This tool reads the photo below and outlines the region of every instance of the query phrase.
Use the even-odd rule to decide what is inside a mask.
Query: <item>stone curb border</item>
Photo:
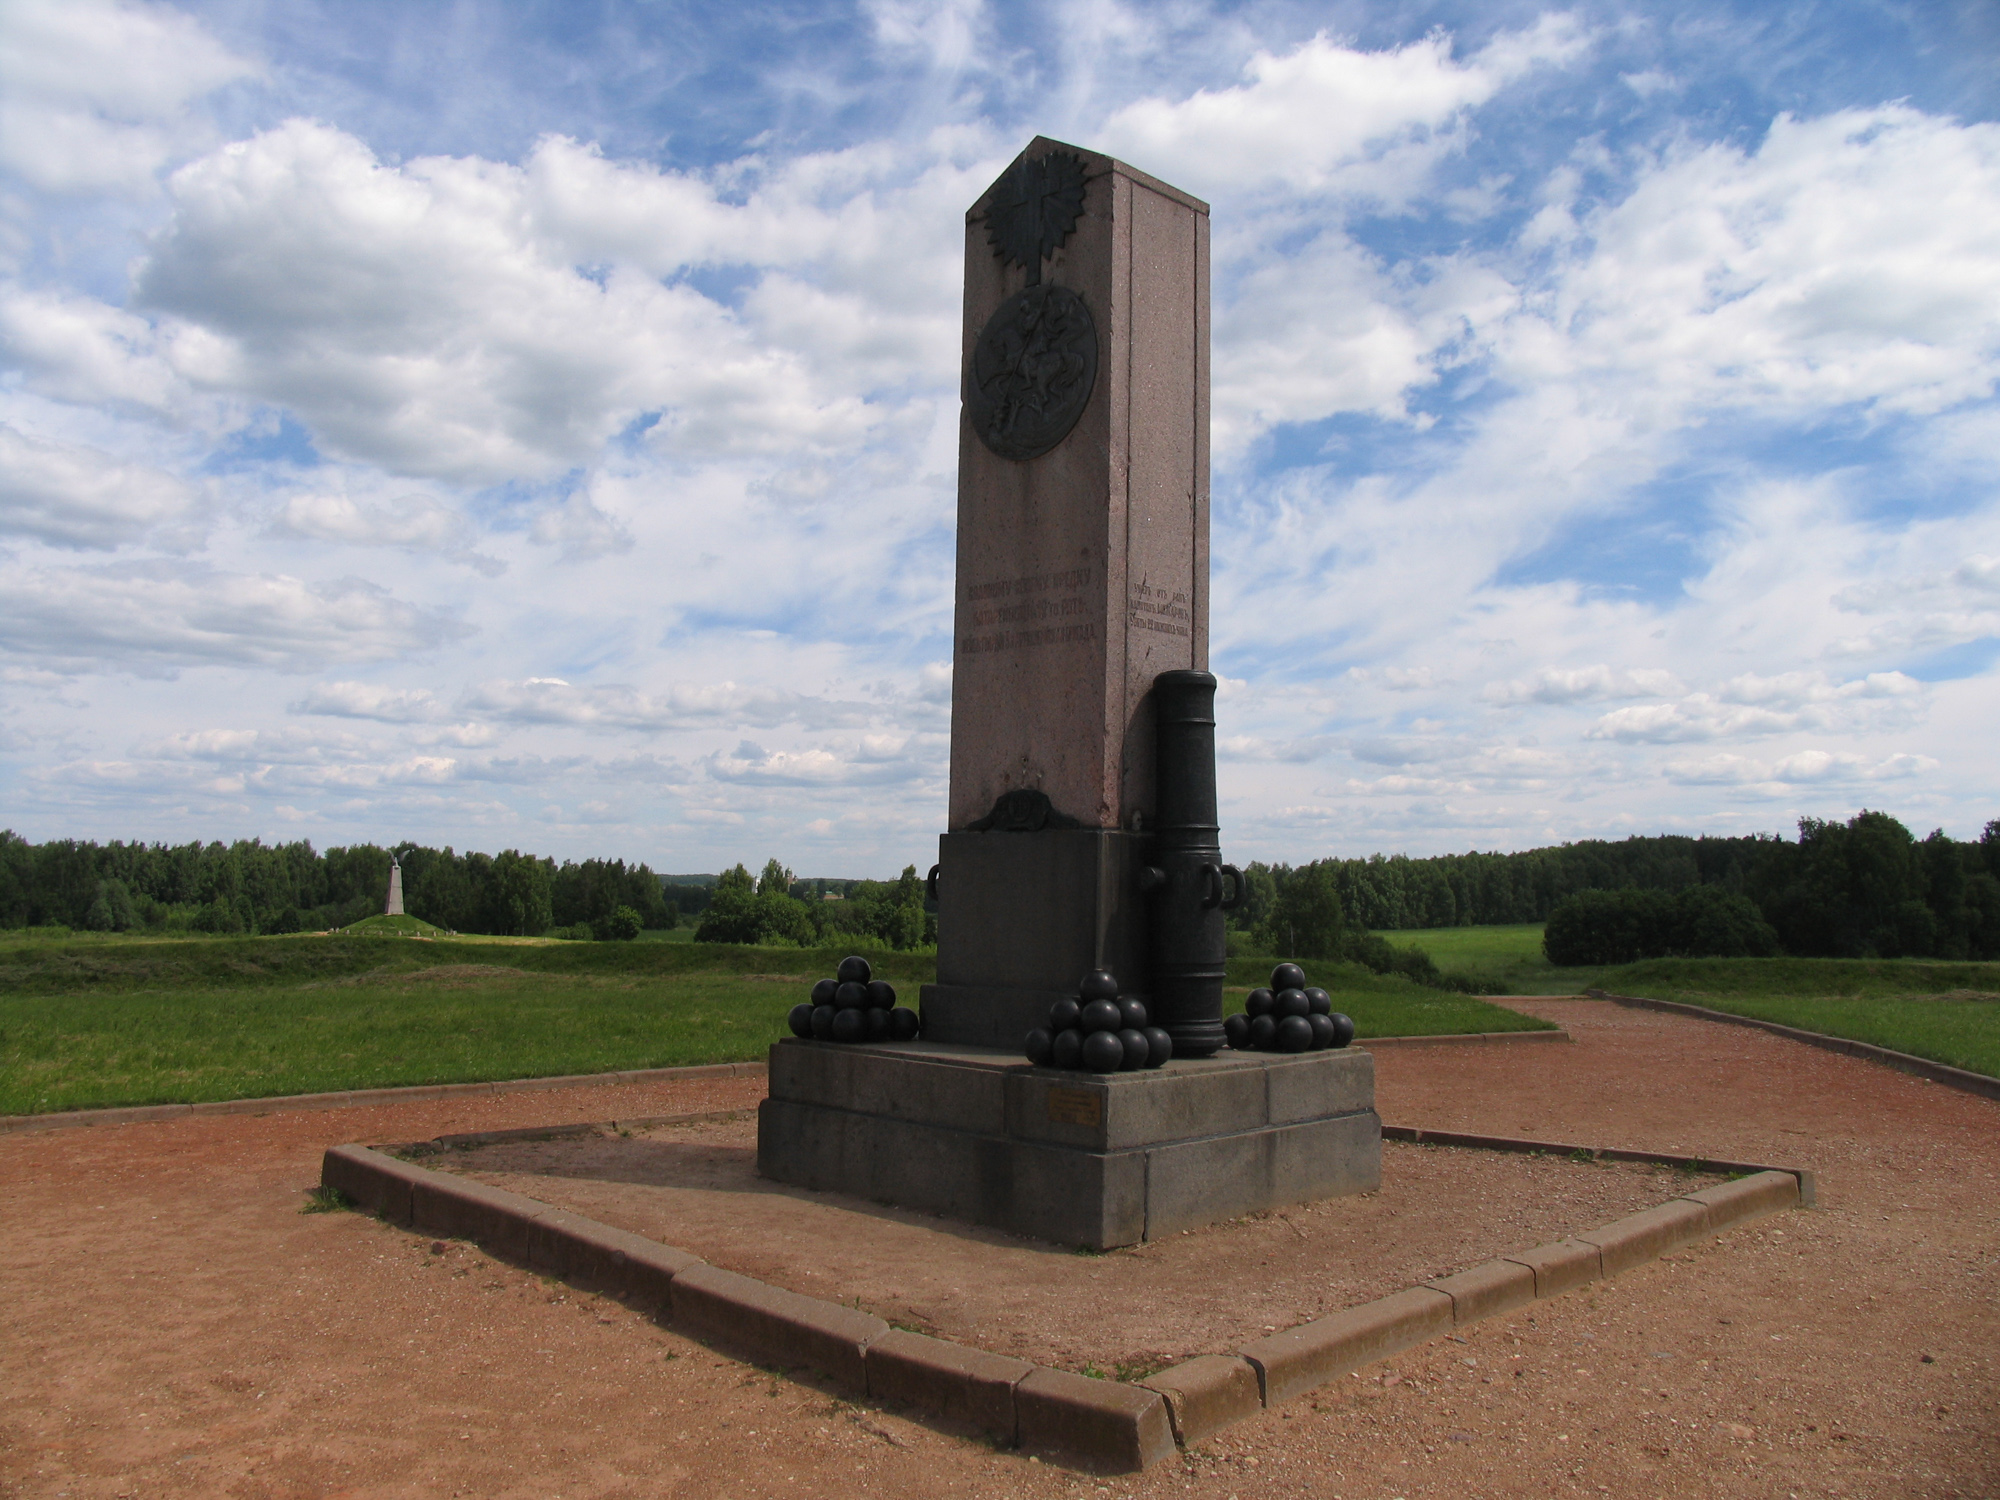
[[[1811,1173],[1741,1166],[1747,1176],[1670,1200],[1587,1233],[1478,1266],[1245,1344],[1230,1355],[1202,1355],[1132,1384],[1079,1376],[900,1329],[869,1313],[785,1290],[715,1267],[685,1252],[506,1190],[433,1170],[367,1147],[344,1144],[325,1152],[321,1182],[398,1227],[477,1242],[496,1255],[545,1274],[586,1281],[616,1296],[648,1306],[683,1332],[778,1365],[809,1367],[859,1395],[899,1401],[1088,1472],[1129,1473],[1351,1371],[1471,1322],[1610,1276],[1761,1215],[1812,1201]],[[1693,1165],[1694,1159],[1385,1126],[1385,1138]],[[1736,1164],[1701,1162],[1710,1169],[1733,1170]]]
[[[1755,1018],[1679,1002],[1613,994],[1594,989],[1583,992],[1587,997],[1608,1000],[1628,1007],[1642,1008],[1757,1029],[1816,1047],[1861,1058],[1987,1098],[2000,1099],[2000,1078],[1940,1063],[1895,1050]]]
[[[625,1083],[641,1083],[765,1073],[766,1062],[757,1061],[455,1084],[405,1086],[193,1103],[101,1108],[0,1117],[0,1135],[92,1126],[152,1122],[193,1116],[259,1114],[283,1111],[309,1111],[430,1100],[464,1094],[495,1093]],[[1572,1041],[1566,1030],[1527,1031],[1361,1039],[1361,1047],[1478,1043],[1529,1040]],[[672,1123],[663,1119],[619,1123]]]
[[[543,1090],[600,1085],[643,1083],[764,1074],[767,1064],[759,1061],[480,1082],[389,1087],[297,1095],[260,1097],[196,1103],[103,1108],[0,1117],[0,1136],[45,1130],[161,1121],[200,1116],[262,1114],[289,1111],[310,1111],[423,1101],[464,1095]]]
[[[1740,1162],[1716,1158],[1611,1147],[1599,1147],[1423,1128],[1383,1125],[1383,1139],[1422,1144],[1433,1144],[1583,1159],[1645,1163],[1702,1172],[1749,1175],[1780,1171],[1796,1180],[1799,1208],[1816,1207],[1816,1175],[1811,1169]]]

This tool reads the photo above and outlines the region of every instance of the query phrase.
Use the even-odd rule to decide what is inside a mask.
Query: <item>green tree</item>
[[[488,896],[488,931],[511,935],[540,935],[552,923],[552,862],[509,849],[494,857]]]
[[[1341,956],[1344,922],[1335,861],[1323,860],[1294,871],[1283,884],[1260,933],[1266,951],[1285,958],[1332,959]]]
[[[695,933],[695,941],[713,943],[753,944],[759,941],[760,922],[755,884],[746,867],[740,862],[719,877]]]

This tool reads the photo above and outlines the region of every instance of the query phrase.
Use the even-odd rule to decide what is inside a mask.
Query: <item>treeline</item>
[[[800,882],[774,858],[754,881],[742,863],[719,876],[695,933],[696,942],[820,946],[844,940],[908,950],[936,945],[936,917],[927,908],[926,888],[911,864],[895,882],[842,881],[839,899],[829,899],[828,881]]]
[[[270,846],[258,841],[179,845],[65,840],[33,845],[10,831],[0,830],[0,927],[63,926],[78,930],[265,934],[326,930],[382,911],[392,862],[390,849],[370,844],[317,851],[306,841]],[[511,849],[493,855],[414,846],[401,853],[405,910],[441,928],[468,933],[610,935],[635,919],[641,928],[668,927],[709,905],[709,892],[699,886],[665,887],[648,866],[615,860],[556,861]]]
[[[1545,922],[1559,902],[1578,891],[1627,888],[1675,890],[1698,884],[1718,884],[1739,889],[1743,870],[1769,845],[1784,842],[1773,835],[1726,838],[1661,835],[1610,841],[1589,840],[1513,853],[1472,852],[1422,858],[1377,855],[1314,862],[1333,867],[1335,884],[1348,919],[1359,927],[1381,930]],[[1293,867],[1254,863],[1245,869],[1252,908],[1244,925],[1255,927]]]
[[[1939,830],[1920,840],[1888,813],[1865,811],[1846,822],[1802,818],[1796,842],[1774,834],[1731,838],[1660,836],[1576,843],[1515,853],[1321,860],[1299,868],[1253,864],[1245,869],[1246,898],[1235,925],[1267,942],[1286,943],[1285,922],[1298,926],[1299,897],[1289,917],[1281,903],[1287,889],[1307,874],[1337,900],[1347,927],[1379,930],[1539,922],[1554,924],[1560,945],[1571,943],[1583,911],[1605,935],[1564,952],[1626,952],[1634,943],[1673,955],[1693,932],[1732,932],[1733,952],[1754,953],[1764,940],[1743,922],[1766,924],[1779,951],[1799,956],[2000,958],[2000,819],[1988,823],[1979,841],[1955,841]],[[1741,898],[1726,911],[1713,900],[1650,901],[1633,894],[1620,902],[1578,901],[1585,892],[1631,892],[1667,896],[1707,890]],[[1590,957],[1561,962],[1619,962],[1625,959]]]

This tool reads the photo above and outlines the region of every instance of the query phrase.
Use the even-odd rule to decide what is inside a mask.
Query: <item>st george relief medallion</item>
[[[1026,268],[1029,284],[1003,301],[987,322],[974,346],[965,378],[965,402],[972,427],[991,452],[1009,460],[1029,460],[1051,451],[1070,433],[1089,402],[1098,368],[1098,342],[1093,318],[1081,297],[1069,288],[1040,281],[1041,262],[1067,239],[1081,215],[1086,189],[1083,160],[1070,153],[1056,152],[1019,162],[997,190],[988,214],[989,237],[1001,259]]]

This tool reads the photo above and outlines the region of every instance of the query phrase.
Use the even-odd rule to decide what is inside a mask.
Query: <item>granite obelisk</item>
[[[1224,885],[1213,773],[1214,679],[1206,673],[1208,545],[1208,223],[1204,204],[1111,158],[1037,138],[968,212],[950,801],[938,862],[938,983],[923,987],[921,1038],[857,1046],[793,1035],[772,1046],[759,1122],[758,1170],[773,1180],[918,1208],[1046,1239],[1107,1249],[1246,1213],[1380,1186],[1380,1136],[1370,1055],[1360,1048],[1289,1055],[1221,1050]],[[1021,1043],[1087,972],[1107,968],[1174,1039],[1165,1066],[1106,1074],[1030,1064]]]
[[[1146,835],[1156,809],[1150,691],[1160,673],[1208,666],[1209,211],[1203,202],[1109,157],[1038,137],[968,212],[949,813],[939,852],[939,982],[924,992],[925,1036],[1010,1048],[1083,973],[1106,967],[1134,994],[1148,991],[1144,904],[1138,890]],[[1212,1051],[1221,1033],[1176,1035],[1178,1056]]]

